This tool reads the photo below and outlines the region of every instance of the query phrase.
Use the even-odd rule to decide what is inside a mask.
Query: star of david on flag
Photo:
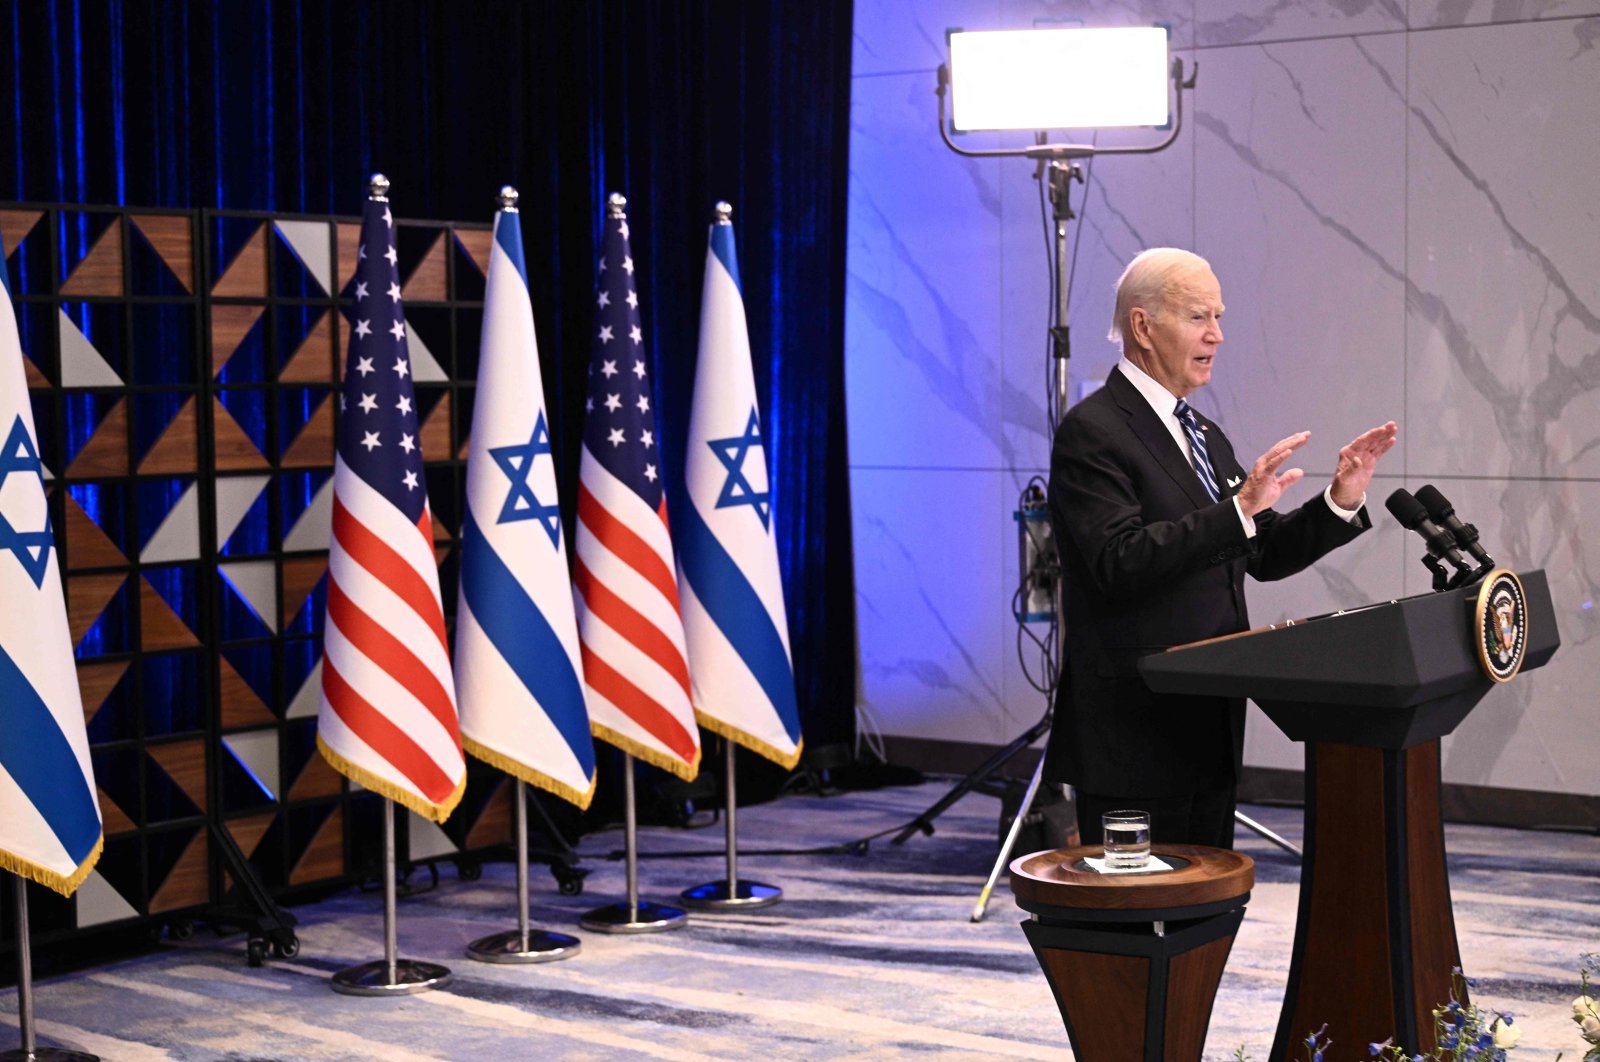
[[[391,212],[387,198],[377,191],[365,204],[355,277],[355,301],[347,310],[353,323],[342,392],[334,477],[333,539],[330,552],[318,744],[327,760],[344,775],[433,821],[442,823],[460,800],[465,784],[465,767],[433,545],[432,520],[425,487]]]
[[[683,589],[683,612],[695,711],[701,725],[789,768],[797,764],[803,748],[791,660],[781,575],[773,536],[766,450],[761,433],[748,335],[728,207],[720,203],[718,220],[711,227],[702,306],[700,341],[689,436],[686,478],[690,505],[676,527]]]
[[[579,595],[579,623],[593,734],[633,755],[688,780],[697,776],[701,752],[690,696],[689,674],[651,400],[647,361],[622,198],[613,194],[603,233],[580,472],[575,581]]]
[[[581,651],[558,504],[556,478],[518,212],[509,206],[496,214],[486,286],[484,316],[467,475],[467,513],[463,530],[456,633],[456,678],[464,746],[474,756],[583,808],[591,802],[595,785],[595,758],[581,668]]]
[[[770,530],[770,495],[767,489],[758,490],[750,481],[750,475],[758,474],[765,485],[765,471],[764,448],[760,435],[759,414],[753,405],[743,434],[729,438],[708,440],[707,444],[728,472],[715,506],[720,509],[743,505],[754,508],[761,521],[763,530]],[[748,467],[746,461],[753,454]]]
[[[4,246],[0,244],[0,438],[5,439],[0,452],[0,867],[70,896],[91,871],[103,847],[103,833],[64,598],[15,315],[6,274]]]

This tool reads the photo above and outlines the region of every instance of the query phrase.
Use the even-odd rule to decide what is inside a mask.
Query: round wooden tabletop
[[[1098,845],[1039,852],[1017,858],[1010,865],[1011,888],[1022,904],[1097,910],[1171,909],[1215,903],[1247,895],[1254,884],[1254,860],[1236,851],[1197,846],[1153,844],[1152,853],[1177,866],[1171,871],[1112,874],[1100,874],[1081,863],[1084,857],[1100,858],[1104,851]]]

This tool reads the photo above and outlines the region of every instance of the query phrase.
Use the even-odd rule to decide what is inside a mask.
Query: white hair
[[[1131,333],[1130,314],[1137,306],[1154,318],[1167,296],[1177,285],[1178,278],[1197,268],[1209,270],[1209,263],[1199,255],[1179,248],[1162,247],[1144,250],[1130,262],[1116,284],[1113,317],[1108,338],[1125,350]]]

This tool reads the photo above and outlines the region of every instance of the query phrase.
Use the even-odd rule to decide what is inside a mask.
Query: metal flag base
[[[466,952],[469,957],[482,962],[502,964],[531,964],[557,961],[574,957],[581,951],[581,940],[568,935],[540,930],[524,932],[520,930],[508,930],[475,940],[467,945]]]
[[[391,967],[388,960],[378,960],[349,967],[334,974],[329,981],[332,989],[340,994],[371,996],[393,996],[414,994],[441,987],[449,982],[451,974],[448,968],[437,964],[397,958]]]
[[[579,923],[582,928],[597,932],[611,934],[645,934],[681,928],[687,924],[687,914],[683,909],[642,901],[633,906],[623,902],[591,910],[581,917]]]
[[[36,1045],[33,1009],[33,994],[27,889],[26,881],[19,875],[13,875],[16,928],[18,1007],[18,1023],[22,1038],[22,1047],[0,1053],[0,1059],[22,1062],[100,1062],[99,1056],[62,1048],[41,1048]]]
[[[731,911],[763,908],[779,903],[783,897],[783,889],[771,885],[743,880],[734,881],[731,889],[727,880],[708,883],[685,890],[680,895],[681,900],[688,908],[711,911]]]
[[[370,996],[391,996],[415,994],[443,986],[451,977],[449,969],[438,964],[397,958],[396,921],[396,875],[394,801],[384,798],[384,835],[383,868],[385,958],[342,969],[330,977],[330,987],[340,994]]]
[[[693,909],[717,912],[757,909],[778,904],[784,898],[782,889],[772,885],[741,880],[737,868],[737,841],[736,816],[737,812],[735,742],[724,736],[725,760],[725,815],[727,875],[725,879],[704,884],[683,891],[679,897],[685,905]]]
[[[516,880],[518,907],[518,928],[482,937],[467,944],[467,957],[484,962],[502,964],[531,964],[557,961],[574,957],[581,949],[581,942],[573,936],[530,928],[529,920],[528,883],[528,848],[526,814],[526,783],[517,778],[514,788],[514,828],[516,840]]]
[[[580,926],[591,931],[610,934],[639,934],[659,932],[679,928],[687,924],[687,913],[681,909],[640,900],[638,894],[634,763],[632,755],[623,755],[626,901],[590,910],[579,919]]]

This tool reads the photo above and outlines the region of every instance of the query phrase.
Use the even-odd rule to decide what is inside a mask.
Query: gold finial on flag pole
[[[498,200],[501,210],[507,212],[518,212],[517,204],[519,199],[519,193],[514,187],[508,184],[501,187],[498,194]]]
[[[386,201],[391,182],[381,173],[373,173],[369,180],[369,190],[371,198],[380,201]]]

